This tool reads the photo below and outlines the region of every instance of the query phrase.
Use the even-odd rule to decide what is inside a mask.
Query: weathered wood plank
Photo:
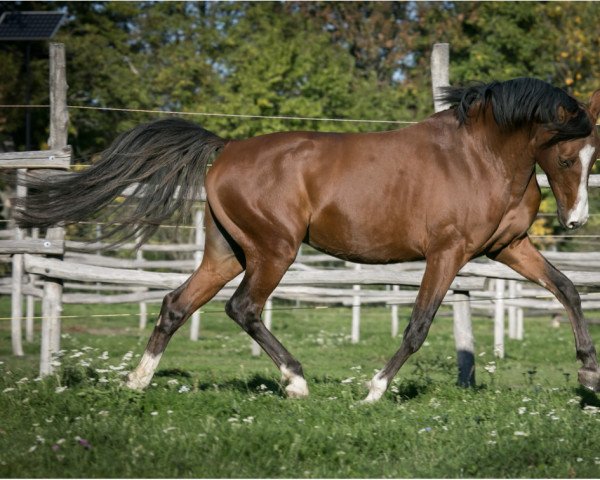
[[[52,254],[56,255],[64,253],[64,241],[47,239],[20,239],[18,240],[0,240],[0,254],[22,254],[26,253],[33,254]]]
[[[166,252],[194,252],[198,250],[198,245],[192,244],[162,244],[158,245],[154,244],[144,244],[139,249],[143,251]],[[65,246],[68,251],[85,253],[90,252],[97,252],[108,248],[111,244],[100,242],[80,242],[67,240]],[[135,250],[135,243],[127,243],[118,247],[119,250]],[[203,249],[203,244],[200,248]]]
[[[60,149],[52,150],[17,152],[0,153],[0,169],[68,169],[70,165],[72,152],[70,145]]]
[[[176,288],[187,279],[189,275],[131,270],[115,269],[90,265],[86,269],[75,263],[25,255],[25,267],[28,272],[64,279],[92,282],[107,282],[139,286]],[[395,284],[411,286],[419,286],[424,272],[413,271],[407,272],[399,272],[383,268],[379,270],[365,271],[331,270],[323,271],[288,271],[282,280],[281,285],[314,285]],[[485,279],[476,277],[456,277],[450,289],[474,290],[483,288]],[[242,276],[238,277],[228,285],[238,285]]]

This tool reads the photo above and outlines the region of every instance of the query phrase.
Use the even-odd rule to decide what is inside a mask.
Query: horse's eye
[[[568,168],[572,166],[573,165],[573,161],[568,159],[559,158],[558,161],[559,166],[563,168]]]

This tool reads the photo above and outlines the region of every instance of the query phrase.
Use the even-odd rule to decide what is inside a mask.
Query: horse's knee
[[[164,333],[171,335],[180,327],[187,318],[185,309],[180,305],[178,303],[179,296],[176,290],[166,295],[163,300],[160,315],[156,327],[157,328]]]

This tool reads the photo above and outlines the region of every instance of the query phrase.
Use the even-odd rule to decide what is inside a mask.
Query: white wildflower
[[[513,434],[514,436],[518,436],[527,437],[529,434],[525,432],[521,431],[515,431]]]
[[[347,384],[352,383],[352,381],[356,378],[354,377],[350,377],[348,378],[347,378],[341,381],[342,384]]]
[[[2,393],[7,393],[15,390],[15,388],[9,387],[7,388],[5,388]]]
[[[183,385],[179,388],[178,393],[186,393],[192,390],[190,388],[188,385]]]
[[[495,373],[496,369],[496,367],[495,362],[490,362],[484,366],[484,368],[488,373],[493,374]]]
[[[158,412],[157,411],[153,411],[149,414],[152,416],[157,416],[158,414]]]
[[[518,409],[518,413],[519,415],[523,415],[527,410],[527,408],[525,407],[519,407]]]
[[[67,388],[67,386],[59,386],[61,387],[56,387],[55,392],[56,394],[64,392]]]

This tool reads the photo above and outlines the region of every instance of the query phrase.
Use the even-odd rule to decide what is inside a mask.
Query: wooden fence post
[[[68,122],[66,68],[66,60],[64,44],[50,43],[50,132],[49,145],[51,149],[60,149],[67,146]],[[62,280],[45,277],[42,305],[42,336],[41,343],[40,376],[51,374],[53,369],[51,362],[52,354],[57,352],[60,348],[60,326],[62,307]],[[47,230],[46,239],[53,241],[63,241],[65,232],[63,227],[52,227]]]
[[[22,337],[23,299],[22,291],[23,279],[23,254],[14,254],[12,258],[12,283],[11,306],[11,329],[12,351],[15,356],[23,356]],[[24,238],[23,230],[15,226],[14,233],[14,240],[18,241]],[[17,182],[16,193],[17,197],[24,197],[26,194],[26,190],[23,186],[19,185],[19,179]],[[17,169],[17,180],[26,173],[25,169]]]
[[[502,279],[496,279],[495,307],[494,328],[494,355],[499,358],[504,358],[504,304],[505,286],[506,280]]]
[[[35,305],[35,297],[32,295],[27,295],[26,308],[26,342],[33,342],[34,338],[34,327]],[[39,228],[32,228],[32,239],[39,239]],[[38,277],[39,276],[32,274],[28,276],[30,285],[34,285]]]
[[[433,93],[434,108],[435,112],[439,112],[449,108],[449,104],[443,101],[438,98],[443,87],[449,86],[449,43],[436,43],[433,47],[431,58],[432,89]]]
[[[359,342],[360,338],[360,326],[361,304],[361,299],[360,295],[361,285],[353,285],[353,290],[355,293],[352,298],[352,313],[351,336],[351,343],[355,344]],[[354,271],[361,271],[361,265],[357,263],[354,267]]]
[[[399,330],[399,319],[398,315],[399,309],[399,304],[395,303],[391,305],[391,335],[393,338],[397,337]],[[392,292],[399,292],[399,285],[392,285]]]
[[[474,338],[472,331],[472,324],[469,293],[464,291],[454,291],[454,298],[453,311],[455,343],[457,352],[458,376],[458,385],[465,386],[475,386],[475,371]],[[448,109],[450,104],[439,99],[443,87],[449,86],[449,43],[438,43],[433,46],[431,58],[432,89],[435,113]]]
[[[201,250],[204,240],[203,221],[204,215],[202,210],[198,210],[195,215],[195,242],[198,247],[198,250],[194,252],[194,258],[195,268],[199,267],[202,260],[203,254]],[[193,313],[191,320],[190,333],[190,340],[195,341],[199,340],[200,324],[201,319],[199,309]]]
[[[457,354],[458,374],[458,385],[464,387],[470,387],[475,386],[475,367],[474,344],[474,339],[472,331],[472,325],[470,303],[470,295],[468,291],[454,291],[453,300],[454,334]]]
[[[516,331],[516,339],[523,340],[524,336],[524,312],[522,307],[517,308]],[[522,284],[517,282],[516,289],[516,297],[521,297],[522,293]]]
[[[144,330],[147,325],[148,316],[147,311],[147,303],[142,300],[139,304],[139,329]],[[140,247],[136,252],[136,260],[141,261],[144,259],[143,252]],[[140,243],[141,238],[140,234],[136,238],[136,243]],[[142,288],[139,290],[143,292],[148,290],[147,288]],[[142,270],[141,268],[137,270]]]
[[[509,339],[517,339],[517,306],[509,305],[507,311],[508,309],[508,323]],[[513,301],[516,297],[516,288],[517,283],[516,280],[508,280],[508,299]]]

